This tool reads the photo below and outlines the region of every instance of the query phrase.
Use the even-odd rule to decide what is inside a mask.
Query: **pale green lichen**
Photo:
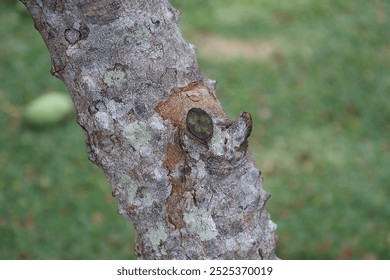
[[[136,195],[138,188],[138,187],[135,182],[131,179],[131,177],[125,174],[123,174],[120,178],[120,183],[126,187],[128,196],[127,197],[127,201],[128,205],[134,204],[133,203],[134,199]]]
[[[196,207],[194,207],[192,212],[188,213],[184,213],[183,219],[187,227],[190,232],[199,236],[202,241],[210,240],[216,237],[218,233],[214,222],[209,212],[203,212]]]
[[[157,227],[156,227],[149,229],[148,233],[149,239],[152,245],[153,249],[155,249],[155,251],[162,240],[164,242],[168,237],[167,233],[165,232],[164,225],[160,222],[161,223],[157,223]]]
[[[240,250],[246,252],[250,250],[252,247],[253,249],[253,244],[247,243],[249,242],[243,242],[245,243],[240,243]]]
[[[253,247],[255,243],[253,240],[247,238],[249,237],[245,234],[241,233],[238,238],[239,246],[240,246],[240,250],[246,252],[253,248]]]
[[[214,134],[211,140],[211,147],[210,147],[214,155],[216,155],[220,156],[224,154],[224,146],[223,141],[221,135],[221,130],[220,130],[217,125],[214,129]]]
[[[207,172],[205,168],[206,166],[204,162],[205,161],[199,160],[198,160],[196,164],[196,168],[197,172],[196,177],[201,180],[202,179],[203,179],[207,176]]]
[[[146,26],[142,25],[138,27],[139,28],[128,30],[131,32],[125,32],[123,38],[125,42],[131,44],[140,45],[143,43],[141,42],[147,41],[151,33],[149,29]]]
[[[141,146],[142,145],[147,143],[150,141],[151,137],[147,124],[143,122],[137,121],[126,126],[124,130],[124,136],[129,144],[136,150],[138,150]]]
[[[125,74],[123,71],[117,70],[110,70],[112,71],[108,71],[104,76],[104,83],[108,85],[109,86],[116,85],[114,86],[119,86],[123,84],[125,80]]]

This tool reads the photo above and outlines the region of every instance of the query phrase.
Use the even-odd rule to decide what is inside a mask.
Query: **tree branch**
[[[77,121],[84,130],[87,138],[89,159],[103,169],[112,187],[112,193],[119,201],[119,213],[132,221],[137,235],[136,252],[141,259],[275,259],[275,226],[264,207],[269,196],[262,188],[262,180],[247,149],[252,123],[249,113],[243,113],[233,122],[229,120],[216,98],[214,81],[208,80],[200,70],[196,62],[195,47],[184,40],[178,28],[179,14],[166,0],[143,0],[121,1],[96,0],[92,1],[78,0],[21,0],[27,7],[50,52],[52,63],[52,74],[64,81],[77,109]]]

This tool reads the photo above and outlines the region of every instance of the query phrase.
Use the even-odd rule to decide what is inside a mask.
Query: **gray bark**
[[[275,259],[275,226],[264,207],[270,195],[262,189],[262,179],[247,148],[252,125],[251,116],[244,112],[233,122],[227,117],[216,97],[214,81],[207,79],[197,66],[195,47],[184,40],[178,28],[179,14],[166,0],[140,0],[122,1],[100,0],[22,0],[28,9],[49,50],[52,61],[52,74],[64,81],[77,109],[77,121],[84,131],[87,138],[89,159],[103,169],[112,187],[112,193],[118,200],[118,212],[133,223],[136,233],[136,252],[140,259]]]

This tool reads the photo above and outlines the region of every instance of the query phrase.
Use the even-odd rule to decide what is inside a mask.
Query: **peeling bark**
[[[140,259],[275,259],[275,226],[265,208],[269,195],[263,190],[261,177],[248,150],[248,140],[252,127],[252,121],[249,113],[243,113],[234,121],[229,120],[216,97],[214,81],[207,79],[197,66],[195,47],[184,40],[178,28],[179,14],[166,0],[142,0],[120,1],[96,0],[92,1],[78,0],[21,0],[27,7],[50,52],[52,63],[52,74],[65,82],[77,110],[77,121],[84,131],[87,138],[89,159],[103,169],[112,187],[112,193],[118,200],[118,212],[133,222],[137,236],[136,241],[136,252]]]

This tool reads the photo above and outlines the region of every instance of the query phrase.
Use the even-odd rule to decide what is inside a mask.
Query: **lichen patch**
[[[104,83],[108,86],[113,86],[111,85],[120,86],[124,83],[125,79],[125,74],[123,71],[117,70],[111,70],[113,71],[108,71],[104,76]]]
[[[135,150],[139,150],[142,144],[146,144],[150,141],[151,137],[147,124],[143,122],[137,121],[126,126],[123,133],[127,141],[130,145],[132,145]]]
[[[156,250],[160,244],[161,241],[165,241],[168,237],[167,233],[165,231],[164,225],[160,222],[161,223],[157,223],[157,227],[156,228],[152,228],[148,231],[149,239],[152,245],[153,249],[155,249]]]
[[[120,178],[120,182],[122,186],[123,185],[126,190],[127,188],[127,201],[128,205],[132,205],[136,196],[136,195],[138,188],[137,184],[133,181],[131,177],[125,174],[122,174]]]
[[[202,241],[210,240],[214,238],[218,235],[218,230],[217,232],[216,226],[209,212],[203,212],[199,209],[195,207],[192,212],[188,213],[184,213],[183,219],[189,231],[194,234],[197,234]]]

